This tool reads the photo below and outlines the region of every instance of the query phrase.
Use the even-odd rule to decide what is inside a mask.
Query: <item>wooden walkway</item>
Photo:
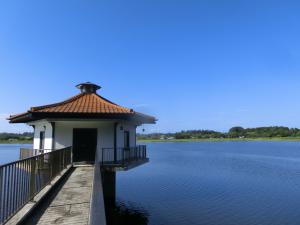
[[[31,217],[24,222],[25,225],[49,225],[53,224],[68,225],[85,225],[89,224],[89,220],[91,200],[93,186],[94,174],[94,166],[85,166],[83,167],[76,167],[60,186],[36,211]]]

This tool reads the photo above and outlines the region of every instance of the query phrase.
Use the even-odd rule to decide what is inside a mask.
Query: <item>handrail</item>
[[[22,207],[30,201],[47,185],[66,168],[72,164],[72,147],[61,149],[41,154],[9,163],[0,166],[0,225],[2,225],[18,212]]]
[[[35,156],[41,154],[51,151],[53,151],[53,149],[42,149],[26,148],[22,148],[24,147],[20,148],[20,152],[19,156],[20,155],[19,159],[23,159]]]
[[[45,152],[38,150],[37,150],[30,148],[20,148],[19,154],[19,158],[20,160],[23,159],[38,155]]]
[[[1,168],[2,167],[7,166],[13,164],[24,161],[28,159],[34,158],[38,156],[44,155],[55,151],[60,151],[68,148],[62,148],[64,149],[51,150],[47,150],[50,151],[46,153],[42,153],[34,156],[30,156],[30,157],[14,161],[9,163],[3,164],[0,165],[0,170]],[[70,148],[72,147],[67,147]]]
[[[144,145],[139,145],[135,147],[123,148],[102,148],[101,160],[101,164],[103,165],[120,164],[124,164],[131,161],[147,159],[147,155],[146,146]],[[116,153],[116,158],[115,156]]]

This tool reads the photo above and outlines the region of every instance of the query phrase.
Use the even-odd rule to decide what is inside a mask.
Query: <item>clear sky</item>
[[[73,87],[80,82],[91,81],[103,86],[99,93],[117,103],[143,112],[155,115],[159,120],[158,125],[145,127],[147,132],[158,131],[162,132],[189,129],[212,129],[224,131],[233,126],[254,127],[258,126],[281,125],[300,128],[300,2],[285,0],[139,0],[79,0],[66,1],[62,0],[24,1],[9,0],[0,2],[0,74],[1,78],[0,99],[0,131],[20,132],[32,129],[21,125],[9,125],[4,119],[7,115],[26,111],[29,107],[61,101],[79,92]]]

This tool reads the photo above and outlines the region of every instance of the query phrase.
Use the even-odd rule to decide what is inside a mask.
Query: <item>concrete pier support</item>
[[[106,207],[114,207],[116,203],[116,172],[108,171],[104,171],[101,171],[102,175],[102,179],[103,189],[104,199]]]

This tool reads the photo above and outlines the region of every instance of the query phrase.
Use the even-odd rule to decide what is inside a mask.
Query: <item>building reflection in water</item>
[[[108,225],[147,225],[148,223],[148,216],[147,212],[143,209],[139,207],[137,207],[133,204],[132,203],[128,204],[120,203],[122,202],[116,202],[115,207],[111,207],[106,210],[107,218]]]
[[[148,218],[149,216],[147,211],[141,207],[137,206],[133,203],[125,203],[120,201],[116,201],[116,176],[115,172],[102,171],[103,186],[105,206],[107,225],[148,225]]]

